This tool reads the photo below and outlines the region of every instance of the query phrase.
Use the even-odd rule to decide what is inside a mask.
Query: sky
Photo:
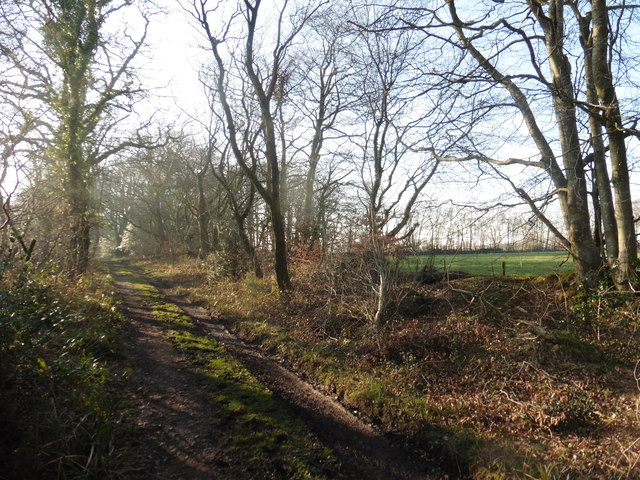
[[[167,9],[166,13],[159,14],[152,21],[150,28],[148,41],[150,48],[151,60],[146,66],[147,81],[152,90],[152,108],[161,108],[169,111],[168,119],[174,119],[182,110],[191,111],[198,108],[203,98],[202,88],[198,79],[198,71],[202,62],[207,58],[206,53],[199,46],[204,38],[191,22],[186,12],[180,8],[175,0],[162,0],[161,5]]]

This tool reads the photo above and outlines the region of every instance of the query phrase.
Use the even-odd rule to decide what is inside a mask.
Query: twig
[[[519,406],[524,407],[525,405],[521,402],[518,401],[511,398],[507,392],[502,389],[499,392],[505,395],[506,398],[511,402]]]

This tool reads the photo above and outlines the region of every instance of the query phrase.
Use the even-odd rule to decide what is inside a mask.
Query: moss
[[[152,305],[155,316],[162,325],[165,333],[183,353],[189,357],[194,368],[207,381],[209,398],[216,415],[227,423],[232,433],[232,444],[256,478],[279,478],[306,479],[341,478],[340,467],[331,450],[323,445],[312,435],[301,421],[291,416],[287,407],[274,397],[271,392],[250,374],[243,365],[228,353],[223,346],[203,333],[180,308],[173,304],[167,303],[159,292],[141,277],[137,277],[129,272],[127,277]],[[260,322],[253,325],[255,332],[261,332]]]
[[[348,396],[350,403],[363,410],[367,411],[372,409],[376,410],[381,409],[390,402],[392,397],[383,384],[373,379],[368,379],[360,383],[358,387],[351,391]]]
[[[590,342],[578,338],[572,333],[565,331],[554,331],[553,334],[557,343],[561,348],[564,353],[579,361],[600,364],[604,366],[610,366],[612,361],[605,351]]]

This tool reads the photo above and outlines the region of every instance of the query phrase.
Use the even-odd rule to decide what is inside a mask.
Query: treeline
[[[299,258],[322,258],[336,251],[360,251],[373,270],[382,313],[391,269],[386,259],[398,249],[563,248],[571,253],[579,280],[589,287],[605,276],[624,289],[633,279],[637,254],[627,150],[637,141],[637,83],[633,75],[636,16],[634,7],[608,5],[602,0],[499,3],[484,0],[469,7],[466,2],[418,2],[410,8],[391,2],[297,0],[268,5],[256,0],[224,5],[206,1],[182,9],[199,32],[203,55],[198,73],[202,88],[200,109],[188,112],[188,124],[158,125],[140,106],[148,97],[140,70],[150,22],[159,21],[150,3],[109,0],[102,2],[4,1],[0,13],[2,136],[2,233],[9,257],[23,256],[38,264],[50,263],[74,276],[82,274],[100,245],[105,251],[166,255],[191,254],[228,264],[233,273],[273,274],[281,292],[293,289],[290,270]],[[491,202],[459,202],[467,208],[442,208],[439,193],[466,195],[477,190],[492,197]]]
[[[560,250],[552,249],[544,249],[522,250],[506,250],[499,248],[480,248],[482,249],[470,250],[451,250],[437,249],[425,251],[412,252],[413,255],[420,256],[446,255],[473,254],[495,254],[515,252],[557,252]]]

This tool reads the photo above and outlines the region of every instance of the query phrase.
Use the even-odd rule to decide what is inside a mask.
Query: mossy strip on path
[[[227,352],[221,344],[206,336],[196,324],[176,305],[167,301],[164,295],[143,278],[119,265],[113,270],[117,275],[126,279],[150,305],[165,334],[190,361],[190,367],[196,370],[207,382],[208,397],[217,416],[227,423],[234,450],[247,462],[247,469],[260,478],[315,479],[344,477],[332,451],[310,433],[303,422],[295,417],[282,402],[275,398],[269,390],[254,378],[242,364]]]

